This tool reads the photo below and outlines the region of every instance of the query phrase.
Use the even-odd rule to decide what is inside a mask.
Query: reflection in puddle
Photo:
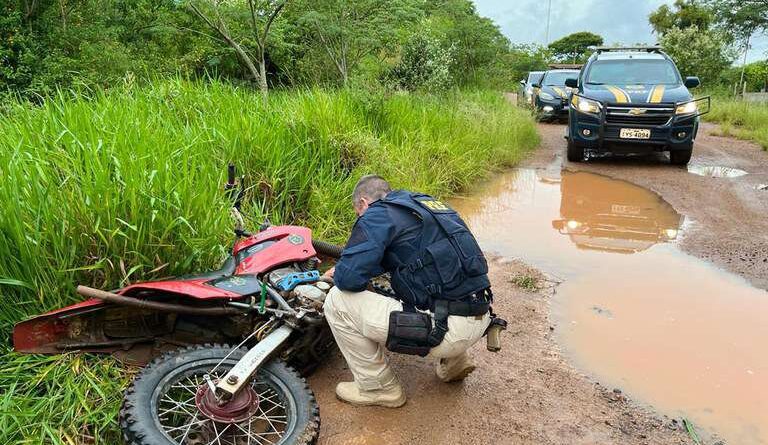
[[[598,175],[582,172],[564,174],[560,185],[562,197],[560,208],[561,218],[553,221],[552,226],[562,234],[566,234],[580,248],[601,250],[625,253],[632,253],[644,250],[657,243],[676,239],[682,218],[672,207],[657,195],[637,186]]]
[[[684,415],[698,425],[717,431],[730,443],[744,445],[768,443],[768,355],[765,350],[768,339],[768,293],[751,287],[743,280],[683,253],[670,241],[677,236],[683,218],[659,196],[641,187],[593,174],[563,172],[559,182],[550,174],[522,169],[501,176],[474,195],[451,202],[469,224],[485,249],[522,260],[564,279],[553,301],[553,315],[558,327],[556,332],[565,351],[578,366],[598,376],[606,384],[621,387],[639,400],[649,402],[668,415]]]
[[[719,166],[714,166],[690,164],[687,168],[688,172],[701,176],[720,178],[733,178],[743,176],[749,173],[741,169]]]

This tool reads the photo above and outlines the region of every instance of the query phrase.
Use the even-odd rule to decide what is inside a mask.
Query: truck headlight
[[[692,101],[677,105],[675,113],[679,115],[684,114],[689,114],[696,113],[698,110],[697,104],[695,101]]]
[[[554,96],[552,94],[545,92],[541,92],[539,95],[540,98],[544,100],[554,100]]]
[[[572,96],[571,103],[574,108],[583,113],[596,114],[600,113],[601,105],[599,102],[579,96],[574,94]]]

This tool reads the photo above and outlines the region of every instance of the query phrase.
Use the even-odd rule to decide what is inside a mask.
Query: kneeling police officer
[[[474,237],[456,212],[432,196],[401,190],[392,191],[386,180],[370,174],[360,179],[353,192],[353,205],[358,217],[340,260],[326,275],[333,277],[335,286],[329,293],[324,305],[325,314],[338,345],[354,377],[354,382],[340,382],[335,392],[341,400],[358,405],[402,406],[406,400],[403,389],[385,360],[384,345],[391,351],[436,358],[436,375],[444,382],[461,381],[476,368],[466,351],[484,335],[493,319],[490,308],[492,297],[486,261]],[[370,280],[386,272],[391,274],[391,285],[397,299],[367,290]]]

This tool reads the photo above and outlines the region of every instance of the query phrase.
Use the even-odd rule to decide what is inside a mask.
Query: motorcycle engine
[[[304,303],[316,309],[320,309],[322,306],[327,294],[327,292],[330,288],[330,284],[320,281],[309,283],[306,282],[295,286],[292,290],[290,290],[288,295],[296,297]],[[280,283],[288,277],[301,272],[294,268],[280,268],[270,272],[268,279],[271,285],[276,288],[280,288]]]

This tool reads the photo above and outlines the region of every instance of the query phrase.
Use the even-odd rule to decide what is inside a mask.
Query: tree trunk
[[[748,36],[745,44],[744,55],[743,63],[741,73],[740,80],[741,85],[742,83],[742,88],[744,88],[744,83],[747,55],[749,47],[749,43],[751,35],[749,36]]]
[[[259,63],[259,77],[258,79],[260,88],[263,98],[264,104],[266,104],[268,100],[268,88],[266,72],[266,66],[264,53],[262,50],[261,53]]]

